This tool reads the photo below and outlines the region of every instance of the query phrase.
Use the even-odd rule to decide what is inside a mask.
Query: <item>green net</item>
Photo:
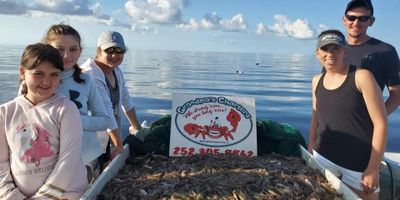
[[[267,119],[268,120],[257,120],[257,135],[258,155],[263,155],[271,153],[276,153],[288,156],[301,156],[299,145],[306,147],[305,139],[304,138],[298,129],[287,123],[280,123],[276,121]]]
[[[263,155],[273,153],[281,154],[287,156],[301,156],[299,145],[306,147],[305,140],[298,129],[287,123],[280,123],[276,121],[267,119],[268,120],[257,120],[257,133],[258,155]],[[150,125],[151,133],[146,136],[143,141],[140,140],[133,135],[129,135],[124,142],[129,144],[130,150],[132,156],[138,155],[142,155],[153,152],[157,154],[169,155],[170,130],[171,128],[171,115],[165,115]]]

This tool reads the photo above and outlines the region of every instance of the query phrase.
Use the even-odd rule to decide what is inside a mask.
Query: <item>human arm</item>
[[[109,135],[111,140],[114,145],[114,148],[111,153],[111,157],[113,158],[117,155],[123,152],[123,145],[122,141],[120,137],[119,129],[116,129],[111,131],[110,130]]]
[[[130,129],[130,132],[135,132],[135,131],[140,129],[142,128],[137,119],[136,115],[135,108],[130,109],[129,111],[125,112],[125,114],[127,118],[131,125],[129,129]]]
[[[386,98],[385,104],[387,115],[388,115],[395,111],[400,105],[400,84],[397,85],[389,86],[388,85],[389,96],[387,100]]]
[[[110,97],[109,91],[107,85],[105,81],[105,76],[99,71],[95,76],[96,85],[99,93],[104,104],[107,113],[110,118],[110,122],[107,131],[111,140],[114,145],[115,148],[112,150],[111,155],[113,159],[115,156],[123,151],[123,146],[122,141],[120,137],[119,128],[117,121],[115,117],[112,103]]]
[[[383,67],[386,79],[386,85],[388,89],[389,95],[385,102],[386,111],[388,115],[395,111],[400,104],[400,63],[398,55],[396,50],[393,46],[392,49],[386,52],[383,59],[386,61],[384,67]]]
[[[46,197],[47,195],[51,195],[59,199],[77,199],[86,190],[88,182],[86,176],[86,171],[81,159],[81,153],[82,137],[83,131],[79,113],[74,104],[67,100],[63,106],[56,112],[60,113],[56,123],[59,125],[59,149],[57,161],[54,166],[51,173],[48,176],[44,183],[39,189],[33,197],[34,198]]]
[[[364,188],[364,192],[368,194],[373,192],[375,190],[373,188],[379,185],[379,169],[382,158],[386,147],[387,137],[387,115],[385,110],[383,97],[379,88],[373,76],[369,71],[365,70],[357,70],[355,79],[358,90],[362,93],[368,112],[373,124],[372,146],[371,153],[368,165],[363,174],[362,180],[362,184]]]
[[[9,145],[7,141],[6,132],[3,117],[5,112],[1,109],[0,126],[0,199],[22,200],[23,199],[27,198],[14,183],[13,177],[11,173],[10,164],[10,152]]]
[[[126,86],[124,78],[121,71],[117,67],[116,71],[118,78],[118,80],[121,84],[121,91],[122,107],[129,122],[130,122],[131,128],[130,126],[130,131],[136,132],[134,131],[141,129],[141,126],[138,121],[136,114],[135,108],[132,100],[128,90]]]
[[[315,94],[316,87],[318,82],[320,78],[320,75],[318,75],[314,77],[312,81],[312,113],[309,131],[309,137],[308,150],[310,153],[314,153],[312,152],[315,146],[316,135],[316,131],[318,124],[318,116],[316,106],[316,102],[317,100]]]
[[[312,154],[315,146],[316,136],[316,130],[318,123],[318,115],[316,111],[316,110],[313,109],[311,119],[309,131],[308,152]]]

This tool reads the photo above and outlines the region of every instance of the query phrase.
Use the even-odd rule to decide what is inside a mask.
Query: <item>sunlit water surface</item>
[[[140,121],[146,120],[151,123],[162,115],[171,113],[172,93],[188,93],[254,97],[256,101],[256,119],[271,119],[292,124],[302,132],[303,136],[307,139],[309,123],[311,114],[311,80],[314,75],[320,72],[321,66],[313,55],[286,55],[268,54],[234,53],[195,52],[171,51],[129,50],[125,56],[122,67],[128,88],[134,100],[138,117]],[[3,103],[15,97],[18,85],[18,68],[23,47],[19,46],[4,46],[0,47],[0,63],[1,69],[0,73],[1,87],[0,103]],[[389,116],[389,137],[387,150],[391,151],[400,152],[400,109]],[[84,50],[80,63],[94,55],[95,49],[89,48]]]

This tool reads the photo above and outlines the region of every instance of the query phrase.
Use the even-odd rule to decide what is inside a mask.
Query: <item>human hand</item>
[[[122,145],[122,144],[118,145],[117,145],[112,149],[111,154],[111,159],[114,159],[118,154],[122,153],[124,149]]]
[[[312,144],[308,144],[308,148],[307,149],[310,154],[313,154],[313,150],[314,146]]]
[[[151,133],[151,129],[147,127],[142,127],[141,129],[134,131],[136,132],[132,132],[130,133],[136,136],[136,137],[142,141],[144,141],[147,136]]]
[[[132,134],[135,134],[135,132],[143,128],[149,128],[148,124],[147,126],[147,122],[148,121],[144,120],[141,125],[137,128],[135,128],[135,127],[131,125],[129,128],[129,132]]]
[[[140,127],[141,128],[136,129],[132,126],[129,127],[130,134],[135,135],[136,137],[142,141],[144,141],[145,137],[151,133],[151,129],[150,128],[147,124],[147,120],[143,121]]]
[[[379,171],[377,170],[369,170],[368,168],[363,172],[362,179],[362,185],[366,194],[370,194],[374,192],[379,186]]]
[[[130,134],[133,134],[139,130],[141,129],[137,129],[132,126],[130,126],[129,129]]]

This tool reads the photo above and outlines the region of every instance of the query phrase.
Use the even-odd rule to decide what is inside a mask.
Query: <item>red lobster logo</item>
[[[211,124],[202,126],[197,124],[189,123],[184,126],[184,130],[190,135],[194,135],[196,139],[200,134],[204,140],[205,139],[207,135],[208,137],[214,139],[218,139],[222,137],[224,137],[227,142],[229,138],[232,140],[234,140],[232,133],[235,133],[238,125],[238,123],[241,119],[240,115],[234,110],[232,108],[226,117],[226,120],[229,122],[232,127],[233,128],[229,131],[227,126],[221,126],[218,120],[218,117],[215,118],[215,120],[211,120]]]

